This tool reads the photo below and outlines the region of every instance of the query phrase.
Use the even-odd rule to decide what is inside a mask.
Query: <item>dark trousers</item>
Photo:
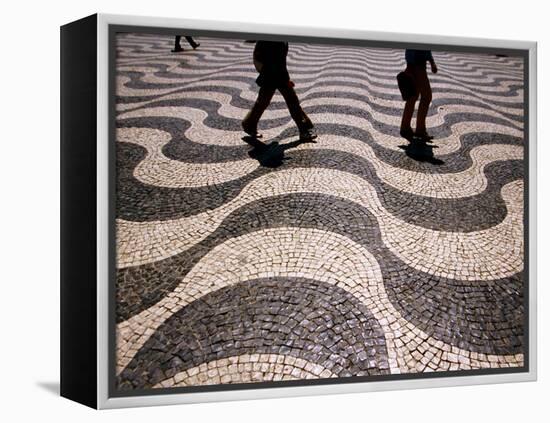
[[[279,90],[285,101],[292,118],[298,127],[300,131],[304,131],[313,128],[313,124],[302,108],[294,88],[288,85],[276,87],[260,87],[259,93],[255,103],[244,119],[243,122],[243,126],[255,131],[262,115],[269,105],[276,90]]]
[[[420,95],[420,100],[417,114],[416,127],[416,133],[426,133],[426,118],[432,98],[432,92],[425,65],[408,65],[406,69],[412,76],[417,90],[417,94],[406,101],[401,122],[401,130],[407,130],[411,128],[411,121],[414,111],[416,102]]]
[[[185,36],[185,38],[187,41],[191,46],[192,47],[196,44],[192,37],[190,36]],[[180,46],[180,45],[181,36],[179,35],[176,36],[175,37],[175,46]]]

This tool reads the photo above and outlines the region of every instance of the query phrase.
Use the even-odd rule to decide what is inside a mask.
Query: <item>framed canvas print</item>
[[[536,128],[536,43],[444,37],[96,14],[61,27],[61,242],[61,395],[92,407],[103,408],[536,380],[535,174]]]

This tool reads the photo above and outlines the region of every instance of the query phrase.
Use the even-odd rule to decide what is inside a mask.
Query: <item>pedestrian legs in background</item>
[[[175,44],[174,49],[170,50],[173,52],[181,52],[185,50],[181,47],[181,35],[177,35],[176,37],[175,35]],[[185,36],[185,38],[192,48],[195,49],[200,46],[200,43],[195,42],[191,36]]]

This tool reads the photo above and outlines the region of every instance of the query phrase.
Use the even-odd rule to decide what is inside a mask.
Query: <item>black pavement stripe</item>
[[[185,252],[165,260],[141,266],[117,270],[117,321],[124,321],[155,304],[176,288],[188,272],[213,248],[234,237],[268,228],[285,227],[312,228],[341,234],[370,251],[380,265],[383,281],[390,299],[398,311],[408,320],[435,338],[464,349],[484,353],[507,354],[520,352],[523,331],[522,285],[523,279],[521,274],[494,281],[462,281],[429,275],[406,265],[387,249],[381,238],[380,229],[375,218],[370,212],[354,203],[339,198],[314,194],[295,194],[267,198],[248,204],[229,215],[210,236]]]
[[[299,278],[271,278],[244,282],[208,294],[188,305],[167,320],[151,337],[117,378],[119,389],[149,388],[181,371],[216,359],[249,353],[267,353],[289,355],[322,365],[327,369],[340,376],[360,376],[389,374],[389,368],[384,335],[377,321],[362,303],[346,291],[325,283]]]
[[[134,221],[169,220],[196,214],[219,207],[237,196],[245,186],[253,180],[274,170],[269,167],[260,167],[246,176],[223,183],[211,186],[184,188],[169,188],[146,185],[136,179],[133,175],[133,169],[145,156],[145,149],[132,144],[120,143],[117,147],[117,218]],[[434,216],[440,215],[438,210],[447,210],[449,205],[458,210],[468,210],[472,213],[471,228],[480,224],[475,218],[480,214],[473,212],[477,206],[481,208],[490,204],[489,210],[502,210],[502,202],[493,200],[500,195],[496,192],[507,182],[521,177],[521,163],[511,162],[510,172],[500,173],[491,171],[487,176],[493,178],[488,187],[476,197],[456,198],[452,200],[438,200],[403,192],[385,184],[377,177],[371,163],[367,160],[352,154],[331,150],[284,151],[284,147],[279,149],[275,147],[267,151],[263,161],[265,165],[283,163],[281,170],[292,168],[317,167],[340,170],[355,174],[366,180],[378,189],[381,201],[392,211],[400,210],[399,216],[417,215],[416,208],[420,205]],[[415,220],[415,224],[423,224],[429,227],[438,223],[430,223],[430,220],[419,216]],[[453,212],[449,212],[452,217],[450,223],[456,229],[464,226],[457,222],[458,216]],[[486,216],[493,216],[492,212]],[[495,215],[501,216],[502,212]]]

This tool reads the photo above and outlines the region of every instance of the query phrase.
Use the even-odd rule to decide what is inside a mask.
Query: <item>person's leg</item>
[[[183,49],[180,44],[181,36],[177,35],[176,37],[175,35],[175,39],[174,50],[173,48],[172,52],[179,52],[183,51]]]
[[[307,115],[302,108],[296,93],[293,87],[286,85],[278,88],[284,99],[291,115],[299,130],[302,133],[312,129],[313,125],[311,121]]]
[[[312,122],[306,113],[302,110],[303,113],[302,122],[306,130],[310,130],[314,128],[314,126]]]
[[[431,101],[432,101],[432,92],[430,84],[425,67],[416,69],[415,75],[415,79],[417,83],[418,90],[420,94],[420,99],[417,116],[416,127],[416,135],[422,136],[427,134],[426,129],[426,119]]]
[[[256,101],[251,109],[243,120],[241,125],[246,133],[253,136],[257,134],[257,126],[260,119],[263,113],[270,103],[273,96],[275,92],[275,88],[267,87],[260,87]]]
[[[400,127],[400,135],[405,138],[411,140],[414,134],[414,133],[411,127],[411,122],[415,107],[416,102],[418,99],[418,90],[417,94],[407,100],[406,100],[404,108],[401,122]],[[414,71],[411,66],[407,66],[406,72],[408,72],[414,77]]]
[[[185,38],[192,48],[195,49],[200,46],[200,43],[196,43],[191,36],[185,36]]]
[[[412,134],[411,122],[414,112],[415,106],[418,96],[415,96],[408,99],[405,103],[400,128],[400,132],[403,137],[407,135]]]

